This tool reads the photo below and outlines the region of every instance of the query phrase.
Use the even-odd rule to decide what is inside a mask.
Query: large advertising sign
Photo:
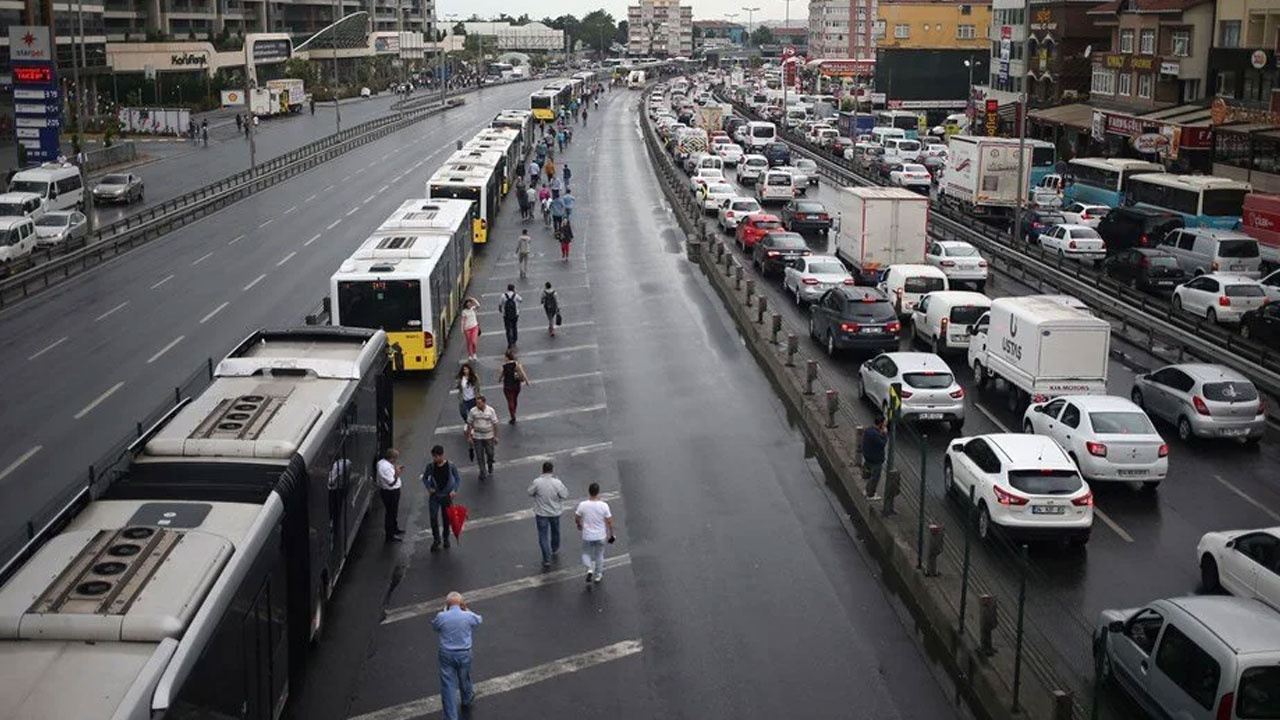
[[[35,26],[10,26],[9,36],[14,105],[14,132],[17,142],[25,151],[26,164],[35,164],[56,160],[60,154],[59,145],[61,125],[61,99],[48,27]]]

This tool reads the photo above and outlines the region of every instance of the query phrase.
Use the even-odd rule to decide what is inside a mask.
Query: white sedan
[[[1046,251],[1058,253],[1059,257],[1085,261],[1101,262],[1106,256],[1106,246],[1104,240],[1095,229],[1083,225],[1069,224],[1058,224],[1041,233],[1039,237],[1039,243]]]
[[[785,267],[783,277],[783,290],[793,295],[798,305],[815,302],[829,290],[844,285],[851,286],[855,284],[853,278],[841,261],[832,256],[820,255],[811,255],[798,258],[791,264]]]
[[[1030,405],[1024,414],[1023,428],[1027,433],[1050,436],[1067,452],[1088,481],[1142,482],[1144,488],[1155,489],[1167,475],[1169,448],[1142,409],[1126,397],[1079,395],[1059,398]]]
[[[936,354],[924,352],[887,352],[863,363],[859,368],[858,388],[859,396],[884,413],[888,413],[891,384],[900,384],[900,416],[905,419],[947,421],[954,432],[962,430],[965,418],[965,390],[959,385],[946,362]]]
[[[1264,529],[1211,532],[1203,535],[1197,546],[1197,557],[1199,558],[1202,590],[1209,593],[1223,588],[1235,596],[1257,599],[1280,611],[1280,526]]]
[[[920,164],[892,165],[889,174],[889,184],[906,188],[918,187],[929,188],[932,183],[932,177],[925,166]]]
[[[1104,205],[1073,202],[1062,208],[1061,212],[1067,223],[1089,227],[1096,229],[1101,221],[1111,209],[1109,206]]]
[[[989,275],[988,263],[974,246],[964,241],[939,241],[931,242],[926,252],[926,263],[939,268],[947,277],[949,285],[959,282],[973,282],[979,291],[983,290]]]
[[[738,189],[726,180],[721,180],[717,182],[709,182],[705,187],[702,197],[702,203],[705,214],[715,214],[723,202],[737,195]]]
[[[743,148],[736,143],[722,143],[717,146],[716,151],[718,155],[726,166],[732,167],[736,167],[743,157],[744,153]]]
[[[690,191],[694,193],[698,193],[701,187],[709,183],[721,182],[725,181],[723,172],[720,168],[704,167],[699,167],[691,177],[689,184]]]
[[[736,230],[739,220],[743,217],[761,211],[761,207],[755,198],[748,196],[736,195],[721,202],[717,212],[717,223],[721,230],[728,232]]]
[[[1246,312],[1260,308],[1268,302],[1267,294],[1259,281],[1243,276],[1220,273],[1212,273],[1197,277],[1174,288],[1172,302],[1174,309],[1204,318],[1211,323],[1238,323]]]

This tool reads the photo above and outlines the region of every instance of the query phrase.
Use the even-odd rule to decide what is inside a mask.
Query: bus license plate
[[[1034,505],[1032,508],[1032,514],[1059,515],[1065,514],[1066,507],[1062,506],[1046,506]]]

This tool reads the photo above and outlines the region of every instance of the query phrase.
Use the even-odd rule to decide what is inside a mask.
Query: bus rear
[[[336,275],[332,290],[334,322],[347,327],[384,328],[395,356],[397,370],[429,370],[436,366],[437,360],[434,334],[428,330],[424,330],[422,280],[417,278],[370,277],[338,280]]]
[[[531,94],[530,99],[530,108],[534,117],[540,121],[548,121],[553,120],[556,114],[556,93],[542,90]]]

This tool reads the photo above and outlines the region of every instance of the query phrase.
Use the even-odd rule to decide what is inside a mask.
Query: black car
[[[1184,227],[1184,220],[1180,214],[1146,208],[1130,207],[1119,207],[1113,209],[1101,220],[1096,228],[1099,234],[1105,241],[1108,254],[1112,254],[1134,247],[1156,247],[1168,232]]]
[[[1180,266],[1176,257],[1167,251],[1156,248],[1129,248],[1108,257],[1103,264],[1103,269],[1106,275],[1119,281],[1131,284],[1137,289],[1147,292],[1172,292],[1173,288],[1186,281],[1186,273]]]
[[[781,273],[792,259],[812,254],[802,236],[794,232],[775,232],[768,233],[754,245],[752,253],[752,262],[766,277],[772,273]]]
[[[1066,220],[1059,210],[1039,208],[1026,210],[1022,215],[1021,226],[1021,238],[1028,243],[1037,243],[1040,235],[1056,225],[1066,224]]]
[[[878,289],[854,286],[841,286],[827,291],[810,309],[810,336],[824,346],[829,356],[835,357],[842,350],[855,349],[873,352],[896,351],[900,345],[901,323],[894,308],[885,294]]]
[[[782,165],[789,165],[791,161],[791,152],[789,146],[783,142],[773,142],[766,145],[761,153],[768,160],[770,167],[774,167]]]
[[[831,219],[824,204],[818,201],[802,199],[794,199],[783,206],[780,214],[783,227],[790,231],[801,233],[808,231],[827,234],[831,227]]]
[[[1242,316],[1239,328],[1240,335],[1247,339],[1251,339],[1267,347],[1274,349],[1280,349],[1280,303],[1269,303],[1261,308],[1247,312]]]

